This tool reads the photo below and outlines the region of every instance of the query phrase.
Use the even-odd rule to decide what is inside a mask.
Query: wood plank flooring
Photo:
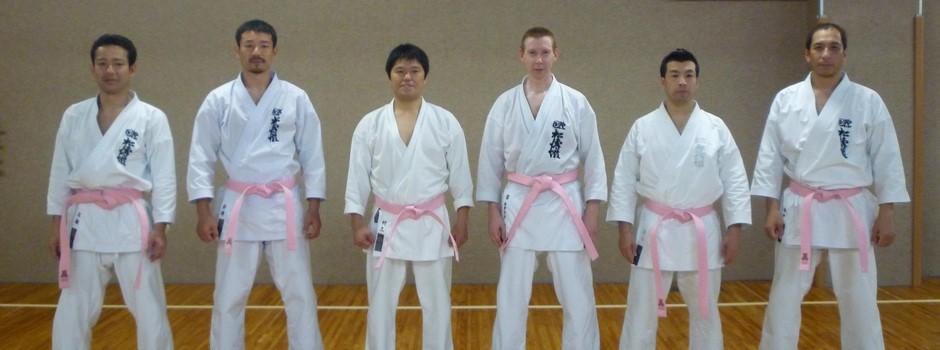
[[[940,349],[940,280],[927,280],[919,287],[887,287],[879,289],[879,303],[887,349]],[[49,349],[51,328],[58,292],[55,284],[0,284],[0,349]],[[362,349],[364,344],[367,299],[365,287],[361,285],[317,286],[320,326],[327,349]],[[720,298],[720,308],[726,349],[756,349],[770,285],[765,281],[750,282],[723,282]],[[456,349],[489,349],[495,309],[495,285],[454,285],[453,290],[453,335]],[[177,349],[207,349],[213,285],[167,285],[168,313]],[[271,285],[257,285],[251,294],[246,319],[246,349],[287,349],[285,321],[286,317],[277,290]],[[838,309],[830,289],[813,288],[804,300],[800,349],[839,349]],[[534,285],[527,332],[528,349],[560,349],[562,313],[550,284]],[[104,308],[94,332],[93,349],[134,349],[136,345],[134,320],[125,307],[118,288],[112,285],[107,291]],[[597,284],[595,288],[603,349],[616,349],[624,316],[626,295],[626,284]],[[397,349],[421,349],[421,315],[414,287],[409,284],[402,293],[397,320]],[[688,349],[688,317],[678,292],[674,291],[668,296],[669,318],[659,320],[658,349]]]

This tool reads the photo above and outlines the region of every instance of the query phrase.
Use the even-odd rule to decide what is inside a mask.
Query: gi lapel
[[[533,168],[538,168],[538,164],[550,158],[558,158],[558,149],[564,141],[573,142],[567,140],[553,139],[553,132],[557,132],[553,126],[556,122],[566,123],[567,119],[562,100],[560,84],[554,80],[545,95],[536,118],[532,119],[528,101],[525,96],[524,89],[520,89],[520,101],[527,127],[527,132],[525,141],[519,157],[519,170],[528,175],[539,175]]]
[[[525,90],[525,84],[527,77],[525,77],[515,93],[513,113],[514,112],[518,109],[518,113],[514,113],[523,117],[521,119],[524,132],[527,134],[532,132],[535,125],[536,116],[533,112],[528,102]]]
[[[697,106],[687,122],[681,135],[670,117],[664,105],[657,110],[656,124],[654,129],[657,140],[653,144],[661,144],[666,152],[664,160],[659,163],[660,167],[657,171],[659,175],[655,192],[663,195],[670,193],[674,185],[689,175],[680,169],[687,164],[695,140],[696,116]],[[671,204],[672,198],[657,198],[667,203]]]
[[[401,147],[399,150],[399,157],[401,164],[396,165],[393,187],[393,193],[405,194],[414,192],[408,185],[412,183],[420,184],[420,181],[416,182],[410,181],[409,176],[414,169],[414,165],[423,145],[427,120],[429,116],[427,103],[423,98],[421,104],[410,141],[406,146],[401,139],[400,133],[396,127],[393,129],[395,133],[394,137],[398,140]],[[390,102],[388,112],[393,127],[397,125],[394,113],[394,108]],[[407,195],[397,195],[394,197],[407,197]]]
[[[98,142],[83,163],[75,170],[79,177],[88,176],[92,177],[99,176],[103,169],[116,169],[123,170],[126,161],[130,154],[140,149],[144,130],[139,118],[134,118],[140,105],[136,93],[132,93],[132,98]],[[89,113],[91,121],[94,125],[92,130],[98,130],[96,118],[98,111],[97,105],[93,105]]]
[[[277,118],[281,112],[273,108],[274,104],[279,98],[281,90],[281,84],[275,73],[272,73],[272,79],[267,89],[258,104],[254,105],[251,97],[239,76],[233,87],[231,108],[238,103],[242,103],[247,106],[246,110],[247,123],[241,135],[237,141],[237,146],[232,157],[233,163],[241,165],[248,161],[246,153],[248,149],[254,149],[259,142],[269,141],[269,129],[268,124],[272,123],[273,118]]]
[[[809,98],[806,113],[816,116],[810,120],[809,127],[804,130],[804,141],[802,150],[808,150],[812,152],[801,152],[795,167],[796,173],[801,176],[811,169],[822,159],[831,158],[833,154],[841,152],[839,132],[839,125],[844,103],[851,85],[848,76],[844,75],[842,80],[827,101],[820,114],[815,115],[815,95],[812,90],[812,86],[809,77],[801,88],[800,98]]]

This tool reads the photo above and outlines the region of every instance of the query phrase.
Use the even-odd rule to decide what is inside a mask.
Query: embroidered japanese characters
[[[272,142],[279,142],[278,137],[278,132],[280,117],[282,110],[281,108],[274,108],[272,111],[271,126],[269,130],[268,140]]]
[[[850,134],[850,130],[852,126],[852,120],[843,118],[840,118],[838,122],[839,126],[838,134],[840,139],[840,151],[842,155],[845,159],[848,159],[846,151],[849,141]]]
[[[551,135],[552,137],[548,153],[551,158],[560,159],[560,148],[563,143],[562,140],[564,136],[563,132],[566,128],[566,124],[562,121],[554,121],[552,125],[554,129]]]
[[[138,140],[139,134],[137,131],[130,129],[126,129],[125,132],[126,137],[125,138],[120,149],[119,149],[117,157],[118,162],[126,166],[126,161],[128,157],[133,151],[136,145],[136,141]]]

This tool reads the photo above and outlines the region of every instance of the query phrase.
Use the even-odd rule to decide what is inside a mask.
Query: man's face
[[[390,86],[396,98],[403,101],[411,101],[422,98],[426,80],[425,72],[420,62],[414,59],[400,59],[393,66],[390,73]]]
[[[684,61],[682,62],[674,61],[667,62],[665,75],[662,79],[662,83],[667,99],[674,103],[684,103],[694,100],[694,93],[697,89],[698,85],[696,73],[695,71],[696,67],[695,63],[691,61]]]
[[[805,59],[810,65],[814,75],[825,78],[835,77],[841,73],[846,55],[842,42],[840,32],[834,28],[817,30],[812,37],[810,48],[805,51]]]
[[[558,50],[553,48],[553,39],[548,36],[543,36],[538,38],[530,37],[525,39],[523,49],[520,53],[520,60],[525,66],[527,75],[533,78],[544,78],[552,74],[552,67],[558,57]]]
[[[242,34],[237,47],[235,49],[244,71],[255,74],[260,74],[267,73],[270,69],[277,52],[274,46],[271,35],[267,33],[260,33],[252,31],[247,31]]]
[[[136,71],[136,65],[129,65],[127,51],[122,47],[115,45],[106,45],[96,48],[95,53],[95,59],[91,68],[91,71],[101,92],[107,94],[114,94],[123,93],[129,90],[130,82]]]

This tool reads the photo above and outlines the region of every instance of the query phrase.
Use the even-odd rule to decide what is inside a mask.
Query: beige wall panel
[[[937,94],[940,89],[940,6],[935,2],[927,2],[924,7],[925,47],[925,124],[924,137],[925,143],[924,148],[925,152],[924,167],[925,180],[923,198],[924,202],[923,263],[923,273],[925,277],[940,277],[940,228],[940,215],[935,214],[940,208],[940,178],[940,137],[937,137],[937,132],[940,128],[940,99]]]
[[[51,227],[45,212],[45,194],[55,132],[64,108],[96,93],[89,72],[88,46],[101,33],[114,32],[129,36],[139,47],[139,72],[132,85],[142,98],[168,113],[175,137],[180,200],[163,269],[167,282],[212,282],[216,250],[195,238],[195,209],[187,203],[184,183],[193,117],[208,91],[235,77],[240,68],[232,50],[235,27],[245,20],[257,17],[271,22],[279,31],[279,51],[275,66],[281,77],[307,90],[323,122],[328,175],[328,201],[321,207],[324,224],[321,237],[310,243],[317,283],[363,283],[363,254],[352,246],[347,218],[342,215],[349,140],[359,117],[391,99],[383,64],[390,48],[406,40],[424,48],[432,59],[426,98],[456,113],[465,130],[474,173],[485,116],[496,96],[521,81],[524,71],[516,56],[520,36],[526,28],[540,24],[555,31],[562,54],[554,70],[559,80],[584,92],[597,112],[609,174],[632,121],[656,107],[663,97],[658,78],[659,59],[672,49],[681,46],[697,54],[702,68],[699,102],[705,109],[724,118],[735,135],[749,173],[752,168],[768,106],[778,90],[805,77],[801,46],[806,29],[806,1],[705,1],[547,2],[535,7],[529,2],[480,1],[396,2],[333,1],[286,1],[266,3],[241,1],[168,3],[128,0],[75,3],[46,1],[2,1],[7,24],[0,35],[7,48],[2,53],[7,69],[0,86],[0,128],[6,130],[0,188],[0,245],[8,249],[0,258],[0,281],[53,282],[55,266],[45,249]],[[831,19],[845,21],[852,37],[848,70],[853,79],[874,88],[884,96],[898,124],[905,160],[909,165],[910,105],[910,9],[868,1],[832,5]],[[485,236],[485,212],[480,205],[472,214],[471,240],[464,248],[454,274],[456,283],[496,283],[500,258]],[[755,225],[746,230],[739,261],[725,270],[725,279],[769,279],[773,270],[772,245],[762,234],[763,202],[754,201]],[[595,281],[625,281],[627,268],[616,247],[616,228],[605,224],[598,239],[602,257],[594,264]],[[879,252],[882,284],[905,283],[909,251],[903,238],[895,247]],[[898,213],[898,232],[907,236],[910,224],[903,206]],[[875,12],[885,16],[876,27],[868,24]],[[536,275],[538,282],[550,280],[544,267]],[[258,281],[271,280],[263,271]],[[885,266],[897,262],[897,272]]]

